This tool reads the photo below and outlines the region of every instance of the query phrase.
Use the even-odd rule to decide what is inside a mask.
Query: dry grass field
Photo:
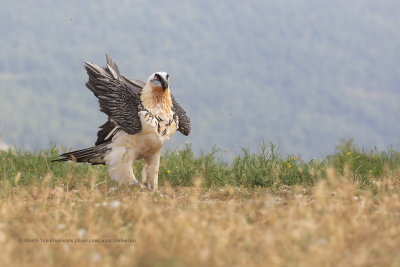
[[[400,153],[392,150],[385,152],[363,150],[345,142],[336,149],[335,153],[320,160],[304,161],[292,155],[282,158],[277,155],[272,144],[269,152],[263,147],[255,155],[246,151],[229,164],[214,157],[215,151],[195,157],[189,148],[165,153],[161,158],[159,192],[153,193],[133,187],[119,186],[108,178],[104,167],[72,163],[53,163],[48,159],[59,154],[57,148],[35,153],[10,150],[0,153],[0,266],[253,266],[400,266]],[[141,165],[139,161],[132,167],[140,179]]]
[[[4,192],[0,199],[0,255],[2,266],[49,266],[53,265],[96,266],[281,266],[400,266],[400,173],[382,179],[366,190],[360,190],[359,184],[346,176],[338,177],[334,170],[330,168],[327,180],[322,180],[312,187],[288,186],[273,192],[263,188],[244,188],[227,186],[208,190],[198,185],[202,180],[197,180],[194,187],[172,187],[165,184],[158,193],[153,194],[133,188],[122,187],[116,188],[99,181],[93,176],[88,178],[89,185],[70,190],[67,184],[49,186],[50,174],[42,182],[27,186],[14,186],[9,194]]]

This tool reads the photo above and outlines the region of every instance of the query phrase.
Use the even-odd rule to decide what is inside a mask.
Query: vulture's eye
[[[154,77],[155,80],[159,80],[158,76],[156,74]]]

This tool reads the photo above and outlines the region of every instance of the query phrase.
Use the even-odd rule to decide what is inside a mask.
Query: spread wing
[[[106,55],[107,61],[107,66],[102,68],[92,63],[86,62],[85,66],[90,80],[85,84],[94,94],[98,98],[101,111],[108,115],[109,119],[105,124],[100,127],[101,129],[98,133],[98,138],[96,145],[103,143],[111,138],[117,131],[122,130],[130,134],[134,134],[141,131],[141,123],[138,112],[144,109],[141,103],[140,94],[142,88],[120,75],[117,65]]]

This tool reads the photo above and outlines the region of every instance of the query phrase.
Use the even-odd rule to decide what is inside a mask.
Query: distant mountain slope
[[[308,0],[258,1],[235,2],[231,1],[124,1],[102,2],[74,0],[55,4],[51,1],[40,0],[26,3],[11,1],[3,4],[0,13],[0,129],[6,142],[33,149],[47,146],[50,140],[75,148],[93,144],[98,126],[104,122],[105,116],[99,112],[96,100],[85,87],[86,77],[82,62],[90,61],[100,64],[105,62],[104,53],[108,52],[119,65],[122,73],[129,77],[145,80],[153,71],[163,70],[169,72],[172,79],[171,90],[192,117],[193,127],[190,138],[174,137],[170,146],[175,146],[187,141],[192,142],[197,150],[215,144],[231,152],[237,152],[242,147],[255,147],[261,140],[277,142],[283,152],[297,152],[306,157],[317,156],[332,151],[340,138],[353,137],[363,146],[386,148],[400,142],[400,125],[398,117],[400,110],[400,5],[398,1],[333,1]]]

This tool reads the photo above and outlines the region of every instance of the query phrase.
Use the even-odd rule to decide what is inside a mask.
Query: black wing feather
[[[106,123],[99,127],[100,129],[97,134],[97,138],[98,137],[96,142],[95,145],[99,145],[105,143],[110,142],[115,134],[121,130],[123,130],[111,119],[109,119]]]
[[[94,94],[99,100],[100,110],[109,116],[109,120],[111,120],[119,126],[123,130],[129,134],[134,134],[141,131],[141,124],[138,112],[144,109],[141,103],[140,96],[141,88],[129,83],[126,79],[119,75],[118,67],[107,55],[107,67],[102,68],[92,63],[86,62],[85,67],[89,76],[89,80],[86,85]],[[110,127],[105,127],[99,131],[98,136],[104,138],[108,135],[104,129],[111,132]],[[96,143],[100,143],[105,140],[100,138]]]
[[[174,111],[174,116],[177,116],[178,118],[178,130],[183,134],[186,136],[188,136],[191,130],[190,118],[187,115],[185,111],[178,103],[175,99],[173,95],[171,95],[172,100],[173,104],[172,110]]]

